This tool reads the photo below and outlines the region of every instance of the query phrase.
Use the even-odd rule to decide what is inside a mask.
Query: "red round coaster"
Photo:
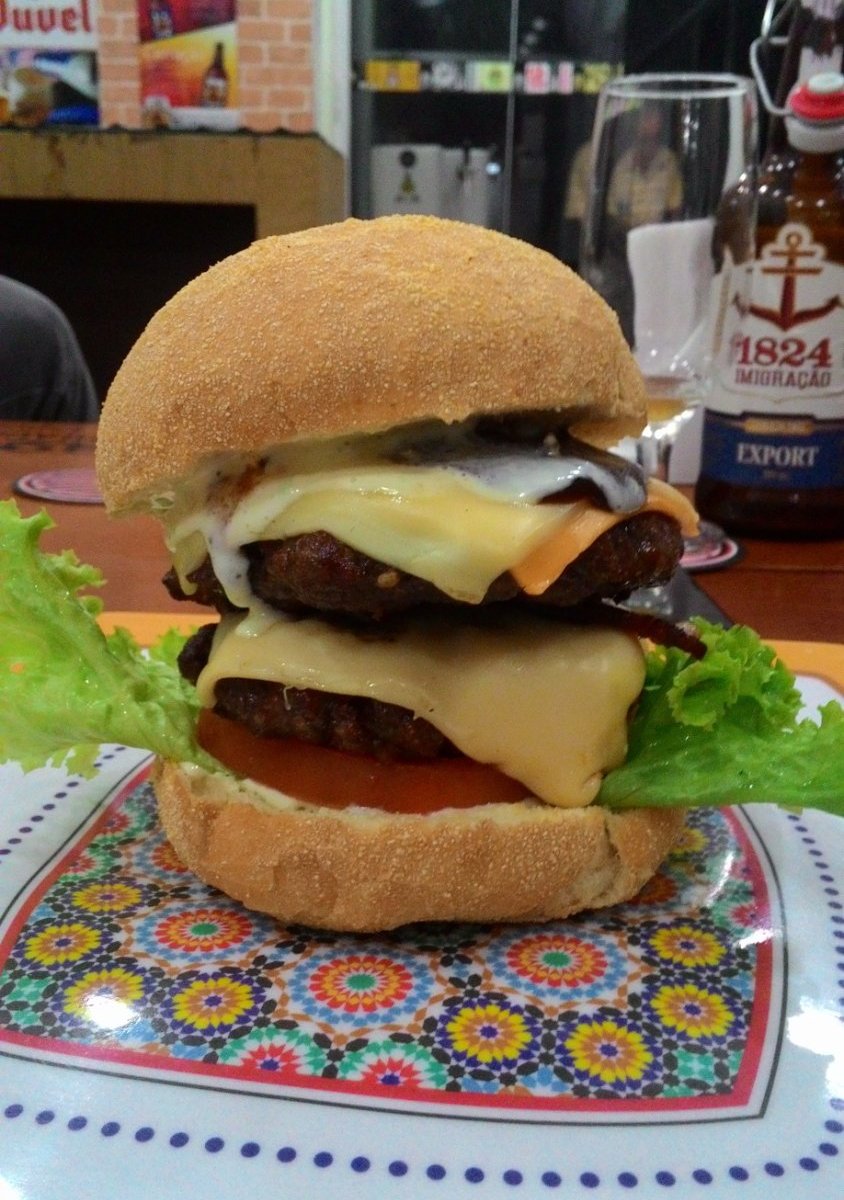
[[[102,504],[102,497],[97,485],[95,471],[89,468],[65,468],[32,472],[18,479],[14,485],[14,489],[19,495],[56,502],[83,504]]]

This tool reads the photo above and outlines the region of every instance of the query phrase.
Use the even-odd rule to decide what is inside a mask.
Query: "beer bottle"
[[[785,126],[793,158],[788,186],[763,174],[759,184],[756,253],[749,299],[734,312],[732,332],[724,340],[704,418],[701,467],[695,498],[700,513],[735,532],[758,536],[816,538],[844,536],[844,185],[837,160],[844,149],[844,75],[826,71],[797,86],[789,96]]]
[[[223,59],[224,48],[222,43],[217,43],[212,61],[205,73],[202,85],[200,101],[200,106],[222,108],[227,106],[229,82]]]

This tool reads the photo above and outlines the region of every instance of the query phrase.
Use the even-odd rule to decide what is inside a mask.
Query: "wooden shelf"
[[[289,232],[343,218],[343,164],[341,156],[315,135],[234,133],[230,134],[176,131],[79,130],[66,128],[35,130],[0,129],[0,199],[61,199],[254,205],[256,237]]]

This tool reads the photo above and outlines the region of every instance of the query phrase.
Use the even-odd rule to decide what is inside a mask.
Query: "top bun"
[[[152,319],[119,369],[106,399],[99,428],[97,470],[106,505],[113,511],[140,509],[208,457],[224,451],[256,453],[287,441],[377,431],[432,417],[453,423],[478,414],[550,409],[581,438],[606,447],[644,424],[644,388],[613,311],[576,274],[546,252],[488,229],[431,217],[407,215],[345,222],[261,240],[217,264],[183,288]]]

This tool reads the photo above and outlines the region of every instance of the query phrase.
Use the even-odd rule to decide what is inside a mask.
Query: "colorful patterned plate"
[[[187,874],[159,832],[142,755],[114,745],[103,749],[98,776],[90,783],[48,769],[25,777],[15,767],[0,770],[0,1192],[25,1200],[90,1197],[293,1195],[298,1197],[631,1196],[832,1198],[844,1194],[844,963],[844,823],[817,813],[792,814],[770,807],[693,813],[684,841],[654,881],[628,906],[556,924],[530,927],[416,926],[388,936],[341,936],[278,925],[246,911]],[[829,683],[808,676],[801,681],[810,708],[836,693]]]

